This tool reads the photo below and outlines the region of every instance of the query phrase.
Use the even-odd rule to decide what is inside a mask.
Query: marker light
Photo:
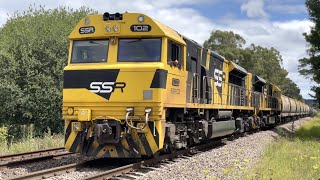
[[[138,22],[143,22],[144,20],[144,16],[140,15],[138,18]]]
[[[82,131],[82,126],[80,122],[72,122],[72,130],[76,132],[78,132]]]
[[[114,31],[117,32],[118,32],[119,29],[117,25],[114,25],[113,28]]]
[[[106,30],[107,32],[111,32],[111,27],[110,26],[106,26]]]

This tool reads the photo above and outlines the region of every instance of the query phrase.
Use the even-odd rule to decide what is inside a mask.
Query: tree
[[[234,60],[238,60],[242,59],[241,55],[241,49],[246,42],[244,38],[243,38],[239,35],[234,33],[231,31],[223,31],[217,30],[211,32],[211,37],[210,35],[209,39],[204,42],[204,47],[211,50],[216,51],[220,54],[224,55],[227,59]]]
[[[61,115],[62,93],[63,69],[67,62],[69,42],[68,36],[78,21],[83,17],[94,12],[86,8],[82,8],[75,10],[67,8],[61,7],[51,10],[47,10],[41,6],[37,8],[30,7],[28,10],[21,13],[15,13],[0,30],[0,103],[0,123],[5,124],[34,124],[37,131],[41,132],[48,127],[54,132],[61,132],[63,128],[63,123]]]
[[[227,59],[232,60],[239,60],[239,64],[250,72],[257,75],[278,86],[282,89],[283,94],[287,95],[287,96],[301,100],[303,99],[300,94],[300,90],[297,86],[291,79],[287,78],[288,73],[285,69],[281,67],[283,61],[280,52],[274,48],[266,48],[258,45],[252,44],[249,47],[245,48],[244,47],[246,40],[239,35],[232,32],[222,31],[212,31],[210,38],[204,43],[204,47],[217,51]]]
[[[310,33],[305,33],[303,34],[305,38],[309,45],[308,53],[309,57],[307,58],[300,59],[299,62],[300,62],[299,69],[300,74],[301,74],[313,80],[317,83],[320,84],[320,0],[306,0],[306,6],[308,10],[309,14],[309,20],[315,24],[311,28],[311,29]],[[313,87],[312,86],[312,90],[316,93],[313,97],[317,99],[320,108],[320,85]]]

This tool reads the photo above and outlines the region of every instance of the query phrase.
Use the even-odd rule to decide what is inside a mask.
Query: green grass
[[[320,140],[320,115],[318,115],[311,121],[305,124],[299,129],[297,131],[295,135],[299,138],[302,139],[311,139]]]
[[[267,179],[280,180],[311,179],[319,179],[320,177],[320,116],[317,116],[311,121],[307,123],[297,130],[294,137],[291,138],[287,137],[281,137],[277,139],[275,143],[274,143],[268,147],[260,161],[256,163],[251,173],[249,173],[246,179]]]
[[[62,147],[64,144],[64,136],[61,134],[55,135],[51,135],[50,129],[49,132],[44,134],[43,137],[34,137],[33,134],[33,129],[29,127],[29,130],[25,132],[21,132],[25,134],[23,134],[23,138],[16,141],[12,140],[9,143],[7,139],[8,135],[9,137],[7,128],[3,126],[4,127],[0,127],[0,155],[19,153],[39,150],[53,148],[58,147]]]

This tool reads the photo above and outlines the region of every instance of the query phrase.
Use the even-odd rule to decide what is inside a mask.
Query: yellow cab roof
[[[185,45],[185,42],[178,32],[167,26],[158,21],[151,18],[150,17],[140,13],[126,13],[128,12],[122,14],[122,20],[111,20],[103,21],[103,14],[88,15],[80,20],[71,33],[69,37],[71,40],[82,39],[87,39],[94,38],[92,39],[111,37],[127,37],[131,38],[136,37],[167,37],[175,41]],[[134,32],[130,29],[132,25],[147,25],[151,26],[151,30],[147,32]],[[94,33],[88,34],[80,34],[79,31],[81,27],[94,27]],[[118,26],[120,30],[117,32],[107,32],[106,29],[107,26],[111,27]],[[142,16],[144,17],[144,21],[139,23],[138,18]]]

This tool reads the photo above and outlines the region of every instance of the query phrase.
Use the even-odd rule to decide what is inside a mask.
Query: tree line
[[[309,14],[309,19],[313,24],[309,33],[305,33],[303,34],[308,44],[308,48],[307,52],[309,56],[299,60],[300,65],[299,66],[299,70],[300,74],[301,74],[317,83],[317,85],[312,87],[312,90],[315,94],[310,96],[314,97],[317,101],[318,108],[320,108],[320,85],[319,87],[320,81],[320,0],[306,0],[306,6],[308,10]]]
[[[27,11],[14,13],[0,29],[0,102],[0,123],[9,127],[9,130],[15,131],[16,136],[19,136],[19,129],[17,125],[26,124],[34,124],[35,129],[37,134],[41,134],[49,127],[54,132],[63,132],[63,121],[61,116],[62,98],[63,69],[67,62],[69,43],[68,36],[80,19],[90,13],[95,13],[90,9],[82,8],[74,10],[69,8],[61,7],[51,10],[47,10],[43,7],[38,8],[30,7]]]
[[[41,135],[48,127],[55,133],[63,132],[63,122],[61,113],[62,99],[63,69],[67,63],[69,46],[68,36],[74,27],[81,18],[87,15],[96,13],[94,10],[85,8],[76,9],[72,9],[64,7],[48,10],[41,6],[38,8],[30,7],[27,11],[14,13],[0,29],[0,124],[5,125],[12,129],[16,129],[17,125],[28,124],[34,124],[37,135]],[[286,95],[296,98],[301,98],[298,88],[290,79],[286,78],[288,72],[280,66],[282,59],[280,53],[274,48],[269,49],[253,44],[249,47],[243,48],[245,41],[242,37],[232,32],[214,31],[211,36],[204,44],[205,47],[216,50],[227,58],[233,60],[238,59],[241,66],[252,72],[280,86]],[[278,72],[276,76],[274,72]]]
[[[257,75],[274,84],[278,86],[282,90],[282,94],[296,99],[303,100],[302,96],[300,94],[300,90],[296,84],[292,80],[288,78],[288,71],[281,66],[283,60],[279,51],[274,48],[266,48],[259,45],[252,44],[248,47],[245,48],[246,40],[238,34],[231,31],[226,31],[214,30],[208,40],[204,41],[204,47],[216,51],[222,55],[227,59],[235,61],[238,61],[238,64],[243,67],[250,72]]]

